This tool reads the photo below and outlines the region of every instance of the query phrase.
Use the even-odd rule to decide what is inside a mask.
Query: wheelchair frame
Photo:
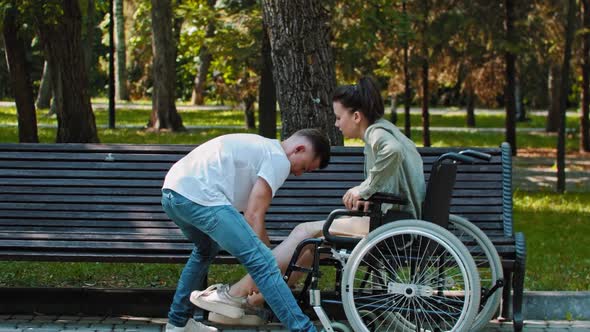
[[[425,198],[423,220],[395,220],[384,224],[381,209],[382,204],[406,204],[405,198],[385,193],[377,193],[368,200],[373,204],[369,212],[334,210],[329,216],[324,226],[325,240],[312,238],[300,243],[294,253],[284,277],[287,281],[294,271],[306,272],[307,276],[299,297],[299,303],[312,309],[318,317],[325,331],[347,331],[347,326],[331,321],[322,306],[321,292],[318,288],[321,253],[331,252],[330,259],[336,267],[336,289],[349,322],[355,331],[383,330],[420,331],[453,331],[476,330],[484,326],[497,311],[501,294],[498,290],[503,286],[501,261],[494,247],[484,233],[468,221],[458,216],[449,216],[449,209],[456,173],[456,162],[473,164],[477,159],[489,161],[490,155],[471,150],[466,150],[459,153],[448,153],[439,157],[433,164]],[[370,216],[370,232],[364,239],[341,237],[330,234],[329,229],[333,221],[340,216]],[[364,275],[357,293],[369,293],[378,300],[376,305],[359,300],[358,306],[362,308],[373,308],[378,314],[365,309],[358,310],[355,300],[354,284],[359,281],[355,274],[360,271]],[[363,255],[374,256],[384,244],[389,250],[390,255],[383,255],[380,266],[390,265],[382,271],[371,267]],[[296,263],[302,250],[309,245],[313,246],[314,257],[312,267],[300,267]],[[462,241],[464,237],[469,237],[468,244],[478,254],[476,261]],[[405,271],[408,275],[404,284],[396,271]],[[464,283],[457,287],[455,273],[460,274]],[[378,289],[365,290],[362,285],[377,285]],[[446,308],[455,310],[455,303],[460,310],[452,313],[443,313]],[[484,269],[486,278],[481,280],[478,270]],[[458,237],[450,232],[449,228],[459,232]],[[395,252],[405,250],[396,256],[391,251],[393,246]],[[422,281],[412,280],[420,274]],[[424,278],[425,273],[419,271],[428,271],[428,278]],[[447,322],[446,318],[454,319],[452,323]],[[460,307],[458,303],[462,298],[464,302]],[[405,254],[404,263],[399,259]],[[414,241],[421,245],[415,248]],[[436,275],[429,280],[431,274]]]

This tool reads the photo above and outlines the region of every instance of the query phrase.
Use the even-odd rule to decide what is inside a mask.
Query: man
[[[265,228],[265,214],[276,192],[290,174],[297,176],[327,166],[330,156],[330,145],[326,136],[316,129],[302,129],[282,142],[252,134],[233,134],[221,136],[202,144],[172,166],[166,177],[163,187],[162,204],[165,212],[179,227],[183,233],[195,246],[182,272],[169,314],[169,322],[166,327],[167,331],[176,332],[216,331],[216,329],[195,321],[191,318],[193,307],[189,299],[192,292],[202,285],[211,262],[221,247],[232,255],[245,266],[277,317],[291,331],[316,331],[310,319],[302,313],[282,276],[269,247],[270,241]]]

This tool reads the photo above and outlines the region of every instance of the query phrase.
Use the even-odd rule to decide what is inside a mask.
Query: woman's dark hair
[[[384,106],[380,91],[375,81],[369,77],[361,77],[356,85],[344,85],[337,87],[333,96],[333,102],[340,102],[343,106],[352,110],[352,112],[358,111],[364,114],[370,124],[374,123],[384,115]]]

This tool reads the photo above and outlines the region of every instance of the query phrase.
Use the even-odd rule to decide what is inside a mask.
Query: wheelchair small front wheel
[[[342,285],[342,300],[344,309],[350,324],[356,332],[376,330],[383,331],[468,331],[478,311],[480,295],[480,286],[477,268],[466,247],[453,234],[439,226],[422,220],[401,220],[384,225],[374,230],[354,248],[343,270]],[[367,312],[371,312],[376,319],[377,326],[367,326],[366,321],[360,314]]]

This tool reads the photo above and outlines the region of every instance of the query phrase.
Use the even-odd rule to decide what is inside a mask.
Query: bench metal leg
[[[505,283],[504,283],[502,299],[501,311],[501,315],[500,315],[503,320],[508,320],[512,317],[510,309],[512,304],[512,299],[511,292],[512,294],[513,276],[513,271],[505,271],[504,275],[504,279]]]
[[[513,287],[514,291],[513,298],[513,313],[514,331],[522,331],[523,327],[523,316],[522,311],[524,287],[525,273],[526,253],[525,238],[523,233],[515,233],[516,247],[516,254],[515,267],[513,281]]]

